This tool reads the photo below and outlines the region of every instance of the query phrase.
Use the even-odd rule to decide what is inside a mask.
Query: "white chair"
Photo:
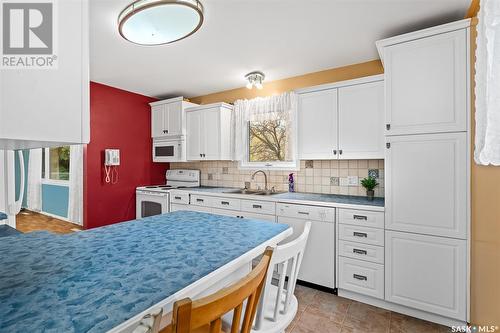
[[[301,235],[295,239],[287,243],[277,246],[273,254],[266,278],[266,282],[262,294],[252,332],[257,333],[273,333],[284,332],[296,315],[298,307],[298,301],[294,294],[296,283],[304,252],[307,242],[311,226],[311,222],[307,222]],[[278,284],[274,285],[272,282],[273,278],[278,278]],[[277,265],[277,271],[273,270]]]
[[[162,308],[159,308],[144,316],[139,323],[139,324],[133,331],[133,333],[158,333],[160,328],[160,324],[162,316],[163,310]]]

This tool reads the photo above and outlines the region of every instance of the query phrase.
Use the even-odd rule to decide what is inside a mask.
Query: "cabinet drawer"
[[[352,242],[340,240],[339,243],[339,256],[349,257],[350,258],[363,260],[381,264],[385,263],[384,262],[384,247]]]
[[[191,198],[190,203],[192,205],[198,206],[211,207],[213,198],[208,196],[195,195],[191,194]]]
[[[382,299],[384,298],[384,265],[367,262],[343,257],[339,257],[339,287],[348,290],[370,296]]]
[[[214,197],[212,203],[213,207],[216,208],[231,210],[240,210],[241,204],[241,199],[227,198]]]
[[[329,208],[313,206],[288,204],[277,203],[277,215],[279,216],[296,218],[308,220],[314,220],[328,222],[335,222],[335,208]]]
[[[380,246],[384,246],[384,229],[379,229],[339,224],[339,239],[342,240],[352,241],[367,244],[375,245]]]
[[[189,203],[189,193],[187,192],[183,192],[180,191],[176,192],[170,192],[170,202],[173,204],[181,204],[188,205]]]
[[[355,225],[369,227],[380,228],[384,228],[384,212],[375,212],[359,210],[343,209],[339,209],[339,223]]]
[[[254,213],[265,214],[275,215],[276,205],[274,202],[263,201],[259,201],[241,200],[241,211]]]

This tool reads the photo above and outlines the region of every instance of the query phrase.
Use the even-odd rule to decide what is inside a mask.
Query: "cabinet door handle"
[[[353,219],[358,220],[365,220],[365,221],[367,220],[367,216],[357,215],[353,215]]]
[[[353,251],[353,253],[357,254],[366,255],[367,255],[367,251],[365,250],[358,249],[354,248]]]
[[[386,124],[386,129],[389,130],[391,129],[391,124]]]
[[[262,209],[262,207],[263,206],[254,204],[253,207],[254,208],[258,209]]]
[[[343,154],[343,150],[339,150],[339,154],[342,155]]]
[[[390,149],[391,145],[391,143],[386,143],[386,148],[389,149]]]
[[[337,150],[333,150],[333,154],[336,155],[337,155]]]
[[[358,237],[367,238],[367,233],[355,232],[353,232],[353,236]]]
[[[229,205],[229,202],[225,201],[221,201],[221,204],[224,205]]]
[[[204,200],[202,199],[196,199],[197,202],[204,202]]]
[[[182,198],[178,196],[175,196],[174,199],[179,200],[183,199]]]
[[[309,215],[309,212],[307,212],[299,211],[298,214],[305,215]]]
[[[362,280],[367,281],[367,277],[365,276],[360,275],[356,274],[353,274],[353,278],[358,280]]]

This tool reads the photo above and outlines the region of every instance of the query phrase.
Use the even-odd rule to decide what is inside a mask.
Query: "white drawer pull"
[[[366,255],[367,255],[367,251],[365,250],[358,249],[354,248],[353,251],[353,253],[357,254]]]
[[[263,206],[254,204],[253,207],[254,208],[258,209],[262,209],[262,207]]]
[[[221,201],[221,204],[224,205],[229,205],[229,202],[225,201]]]
[[[305,212],[299,211],[298,214],[305,215],[309,215],[309,212]]]
[[[368,233],[354,232],[353,231],[353,236],[358,237],[367,238],[368,235],[366,234]]]
[[[359,280],[367,281],[367,277],[365,276],[360,275],[356,274],[353,274],[353,278]]]
[[[358,220],[365,220],[365,221],[367,220],[367,216],[359,215],[353,215],[353,219]]]

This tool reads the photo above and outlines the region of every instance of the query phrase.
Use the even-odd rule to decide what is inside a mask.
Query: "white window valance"
[[[475,77],[476,113],[475,152],[474,155],[476,163],[484,165],[492,164],[497,166],[500,165],[500,1],[496,0],[482,0],[480,4],[480,10],[478,15],[477,36],[476,63],[475,67],[476,73]]]
[[[288,149],[293,150],[290,154],[295,155],[296,129],[296,124],[297,104],[298,98],[296,93],[292,92],[287,92],[282,94],[263,98],[257,98],[249,100],[237,100],[234,105],[234,110],[232,118],[233,154],[235,160],[242,162],[242,166],[248,159],[249,135],[248,127],[250,121],[263,121],[275,119],[278,113],[281,119],[286,119],[290,140],[288,144]]]

